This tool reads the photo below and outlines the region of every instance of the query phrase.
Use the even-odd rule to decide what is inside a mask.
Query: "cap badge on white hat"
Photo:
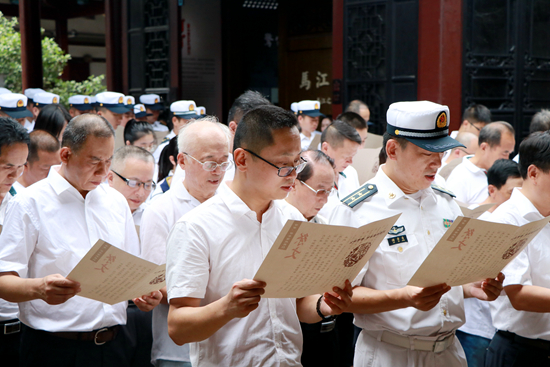
[[[58,101],[57,97],[54,96],[52,100],[53,105],[54,104],[57,104],[58,102]]]
[[[436,123],[437,128],[443,128],[447,127],[447,115],[445,111],[443,111],[437,116]]]
[[[84,98],[84,104],[88,104],[89,103],[89,99],[87,98],[88,97]]]
[[[118,103],[120,104],[124,103],[122,102],[124,101],[122,96],[120,97],[119,98]]]
[[[19,101],[18,99],[17,106],[18,107],[22,107],[24,106],[24,102],[21,98]]]

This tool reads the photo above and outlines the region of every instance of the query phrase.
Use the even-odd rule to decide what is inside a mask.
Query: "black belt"
[[[10,319],[12,320],[0,321],[0,326],[3,330],[3,335],[8,335],[12,334],[19,333],[21,329],[21,322],[17,319]]]
[[[525,345],[548,351],[550,348],[550,341],[545,340],[541,339],[535,339],[527,338],[523,337],[511,332],[500,330],[496,332],[503,337],[507,339],[511,340],[519,344]]]
[[[37,330],[46,333],[50,335],[66,339],[84,341],[93,341],[97,345],[101,345],[106,343],[115,339],[120,329],[120,325],[117,325],[101,329],[88,332],[49,332],[41,330]]]

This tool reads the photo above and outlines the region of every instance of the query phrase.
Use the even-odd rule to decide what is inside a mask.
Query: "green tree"
[[[67,104],[69,96],[76,94],[94,95],[107,89],[101,83],[105,75],[95,76],[91,76],[86,80],[81,82],[71,81],[63,81],[60,77],[67,63],[71,58],[70,54],[65,54],[63,50],[57,44],[54,39],[47,37],[42,37],[42,46],[43,82],[44,89],[60,95],[62,103]],[[0,11],[0,74],[5,77],[5,87],[15,92],[22,91],[21,42],[20,33],[16,30],[18,25],[18,19],[14,17],[10,19],[6,18]]]

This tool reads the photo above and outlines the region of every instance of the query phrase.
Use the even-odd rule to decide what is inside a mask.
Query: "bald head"
[[[477,149],[478,145],[478,136],[472,133],[466,132],[460,132],[455,139],[466,147],[465,150],[473,155]]]
[[[178,138],[178,148],[179,152],[184,152],[192,155],[197,154],[200,150],[209,145],[215,144],[216,145],[223,144],[227,146],[226,152],[229,152],[229,130],[226,125],[220,124],[216,117],[209,116],[194,120],[185,125],[179,133]]]
[[[74,152],[78,152],[85,143],[87,138],[91,136],[98,138],[107,138],[114,137],[114,132],[113,128],[105,118],[101,116],[93,114],[83,114],[72,119],[68,125],[63,135],[62,143],[62,147],[68,147]]]

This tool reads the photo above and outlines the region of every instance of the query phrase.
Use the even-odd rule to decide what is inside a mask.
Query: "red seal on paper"
[[[361,244],[352,250],[348,256],[344,259],[344,266],[347,267],[352,267],[358,263],[367,253],[371,247],[371,243],[370,242],[366,242]]]
[[[149,284],[152,285],[159,284],[165,281],[165,274],[161,274],[153,279]]]
[[[505,260],[509,259],[515,255],[517,253],[518,253],[525,243],[526,241],[526,239],[522,239],[513,245],[503,254],[502,258]]]

